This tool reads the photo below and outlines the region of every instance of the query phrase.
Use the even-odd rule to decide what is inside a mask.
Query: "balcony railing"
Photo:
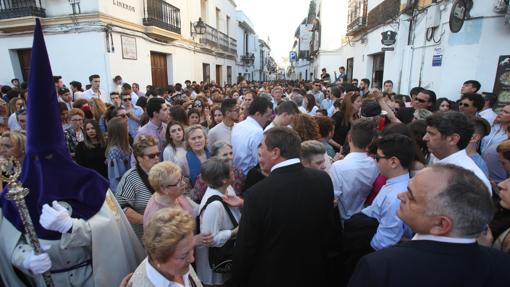
[[[146,26],[154,26],[174,32],[180,34],[181,32],[181,27],[180,10],[172,5],[162,0],[146,0],[145,3],[144,15],[143,24]]]
[[[211,26],[206,24],[206,29],[205,33],[200,38],[199,42],[212,48],[218,49],[226,53],[237,54],[237,42],[236,40],[221,32]]]
[[[347,35],[351,35],[365,27],[366,27],[367,22],[366,20],[366,16],[356,17],[351,23],[350,22],[347,26]]]
[[[241,55],[241,61],[246,65],[252,65],[254,64],[255,56],[253,53],[248,53],[245,55]]]
[[[5,19],[22,17],[31,16],[42,17],[46,17],[45,10],[42,5],[40,0],[0,0],[0,19]]]

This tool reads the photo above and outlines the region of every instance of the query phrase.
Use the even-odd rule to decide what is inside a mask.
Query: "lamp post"
[[[201,35],[205,34],[207,28],[205,23],[203,22],[201,16],[196,23],[190,23],[191,29],[191,36],[194,37],[194,35]]]

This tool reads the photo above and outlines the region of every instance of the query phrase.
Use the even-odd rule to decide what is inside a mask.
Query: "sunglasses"
[[[123,118],[127,118],[127,114],[121,114],[116,116]]]
[[[146,157],[150,159],[155,159],[155,158],[160,156],[160,154],[158,151],[157,153],[147,154],[143,155]]]
[[[459,106],[466,107],[470,107],[471,105],[467,103],[460,103]]]
[[[423,99],[418,98],[416,100],[421,103],[425,103],[428,101]]]
[[[130,101],[133,99],[129,98],[123,98],[123,101]]]

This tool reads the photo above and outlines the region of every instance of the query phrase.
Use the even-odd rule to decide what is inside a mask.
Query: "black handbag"
[[[235,244],[235,239],[230,238],[224,245],[220,247],[209,247],[209,265],[213,272],[220,273],[230,273],[232,270],[232,261]],[[222,199],[219,195],[214,195],[209,198],[197,217],[197,229],[200,230],[200,217],[203,212],[210,203],[216,201],[221,201],[230,219],[234,229],[238,226],[238,224],[229,207]]]

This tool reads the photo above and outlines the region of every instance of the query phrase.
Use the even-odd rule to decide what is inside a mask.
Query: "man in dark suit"
[[[363,257],[360,261],[349,283],[351,287],[366,286],[374,287],[381,286],[433,286],[458,287],[507,286],[510,282],[510,273],[507,268],[510,264],[510,255],[478,245],[476,239],[492,219],[494,211],[489,191],[480,179],[472,172],[455,165],[433,165],[419,172],[409,183],[407,191],[398,195],[401,202],[397,214],[416,234],[411,241],[405,241],[396,246],[387,248]]]
[[[339,270],[340,238],[341,232],[338,215],[333,206],[333,185],[327,173],[303,167],[299,160],[300,146],[300,138],[296,132],[286,127],[276,127],[266,131],[259,150],[259,160],[261,168],[270,175],[247,191],[234,254],[233,271],[233,280],[235,286],[334,286],[338,279]]]

